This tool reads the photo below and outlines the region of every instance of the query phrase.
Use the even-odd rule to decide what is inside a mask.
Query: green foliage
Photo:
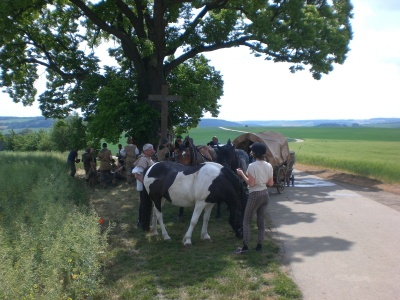
[[[46,153],[18,153],[0,152],[1,161],[0,172],[7,175],[0,178],[0,259],[2,263],[0,274],[0,299],[84,299],[91,295],[98,289],[102,279],[101,273],[102,261],[101,253],[106,249],[106,235],[101,233],[97,215],[87,207],[87,200],[84,187],[81,183],[68,176],[64,156]]]
[[[86,126],[84,123],[82,118],[77,115],[74,115],[69,118],[65,120],[58,120],[54,125],[51,131],[51,140],[54,145],[54,150],[62,152],[74,149],[84,149],[87,147],[93,145],[89,145],[86,130]],[[99,141],[96,141],[94,146],[98,145]]]
[[[352,15],[351,0],[327,1],[281,0],[277,1],[162,1],[158,0],[136,1],[41,0],[25,1],[3,0],[0,7],[0,16],[3,21],[0,27],[0,84],[16,102],[31,104],[36,96],[35,83],[41,74],[46,73],[47,90],[38,97],[44,116],[52,118],[65,118],[74,110],[81,109],[87,122],[97,124],[89,127],[92,135],[115,142],[123,131],[136,136],[140,144],[157,138],[160,125],[160,106],[149,101],[148,96],[161,93],[163,84],[169,83],[171,92],[182,96],[184,103],[171,105],[169,129],[178,126],[179,131],[195,127],[203,114],[208,111],[214,116],[219,115],[217,100],[223,95],[222,81],[219,75],[200,54],[225,48],[244,46],[249,48],[253,54],[275,62],[288,62],[292,72],[307,68],[316,79],[332,71],[334,63],[343,63],[349,50],[348,45],[352,37],[350,22]],[[109,57],[103,57],[103,46],[107,47]]]
[[[49,132],[45,130],[41,130],[37,131],[26,130],[18,134],[12,129],[9,134],[5,138],[6,146],[6,150],[19,151],[49,151],[54,148],[50,138]]]
[[[178,67],[176,72],[172,72],[170,81],[173,87],[172,93],[178,94],[182,97],[182,101],[174,102],[169,105],[170,115],[170,122],[173,124],[178,124],[175,128],[175,133],[180,134],[187,131],[191,128],[196,127],[203,115],[205,111],[211,112],[214,117],[218,116],[220,106],[213,100],[220,98],[223,94],[223,82],[220,73],[207,65],[207,59],[201,55]],[[205,82],[204,78],[208,78]],[[175,89],[177,85],[179,88]]]

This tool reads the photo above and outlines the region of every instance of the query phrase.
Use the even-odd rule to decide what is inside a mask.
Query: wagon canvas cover
[[[256,142],[260,142],[266,145],[267,149],[267,153],[266,157],[268,162],[270,162],[272,166],[277,166],[287,161],[290,154],[287,138],[280,133],[269,131],[264,132],[256,133],[245,133],[241,135],[234,139],[233,143],[236,148],[244,150],[248,153],[250,153],[250,145]]]

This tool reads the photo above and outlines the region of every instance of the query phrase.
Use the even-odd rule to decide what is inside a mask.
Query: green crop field
[[[281,133],[288,138],[290,150],[296,151],[296,162],[304,164],[320,166],[344,171],[377,179],[387,183],[396,183],[400,182],[400,163],[399,159],[400,139],[400,129],[388,128],[335,128],[313,127],[237,127],[228,128],[207,127],[192,129],[189,134],[197,145],[202,145],[208,143],[215,134],[219,139],[220,143],[226,143],[228,139],[233,140],[244,132],[250,132],[254,133],[266,131],[273,131]]]

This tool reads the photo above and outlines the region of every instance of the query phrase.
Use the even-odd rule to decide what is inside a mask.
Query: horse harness
[[[202,158],[202,162],[206,162],[207,161],[209,162],[214,161],[203,154],[201,153],[200,149],[201,149],[205,146],[200,146],[199,148],[195,146],[190,138],[186,138],[185,140],[188,144],[189,151],[192,152],[191,154],[190,152],[190,165],[192,165],[192,166],[200,164],[199,159],[198,161],[198,156],[199,154]],[[185,141],[184,144],[186,144]]]

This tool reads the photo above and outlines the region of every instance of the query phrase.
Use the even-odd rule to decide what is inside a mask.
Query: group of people
[[[240,254],[245,253],[249,250],[252,217],[256,214],[258,231],[257,240],[256,251],[261,251],[264,239],[265,223],[265,217],[269,200],[268,187],[273,187],[273,169],[270,163],[265,160],[266,148],[264,144],[256,142],[251,145],[251,154],[254,160],[249,165],[246,173],[240,168],[236,169],[237,174],[243,179],[248,186],[249,191],[249,195],[244,215],[243,224],[243,245],[237,249],[236,253]],[[136,187],[140,194],[140,198],[138,227],[141,226],[140,214],[144,197],[143,192],[143,182],[144,170],[154,164],[153,158],[156,153],[159,161],[166,160],[171,152],[171,146],[167,139],[162,138],[156,152],[152,144],[146,143],[141,154],[133,139],[129,137],[126,146],[118,145],[119,150],[117,154],[118,162],[118,168],[123,168],[126,174],[127,182],[132,183],[134,177],[136,180]],[[111,151],[107,148],[107,144],[103,143],[102,148],[95,157],[93,148],[87,148],[85,153],[82,156],[87,181],[90,181],[94,173],[97,181],[96,160],[100,161],[99,170],[102,178],[103,184],[107,184],[111,178],[109,176],[112,171],[114,161]],[[67,162],[70,168],[70,176],[75,176],[76,172],[75,163],[79,162],[77,150],[72,150],[68,156]],[[218,138],[214,136],[212,140],[208,145],[213,146],[218,144]],[[175,142],[175,149],[183,141],[178,137]]]
[[[116,160],[108,148],[107,142],[102,144],[102,149],[95,155],[94,148],[86,148],[82,156],[82,162],[84,166],[85,174],[85,178],[89,185],[92,185],[97,182],[97,174],[101,174],[101,181],[105,187],[114,183],[119,177],[124,177],[129,185],[135,181],[135,176],[132,172],[136,165],[136,163],[140,156],[145,156],[146,151],[143,149],[142,155],[133,138],[128,136],[127,143],[123,148],[122,144],[118,144],[118,151],[116,154]],[[160,161],[168,159],[174,155],[174,150],[170,143],[166,138],[161,139],[156,151],[151,154],[156,156],[158,161]],[[74,149],[69,152],[67,160],[67,164],[69,168],[69,176],[74,177],[76,173],[76,163],[80,162],[77,149]],[[179,136],[175,142],[179,144],[183,142]],[[98,170],[97,167],[97,162],[100,162]],[[92,180],[96,177],[96,181]]]

